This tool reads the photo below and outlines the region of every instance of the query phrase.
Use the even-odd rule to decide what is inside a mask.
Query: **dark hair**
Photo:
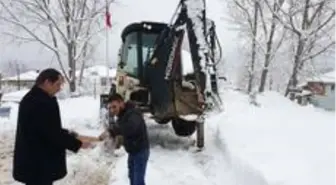
[[[44,83],[47,80],[53,83],[57,81],[61,75],[61,73],[57,70],[52,68],[48,68],[41,71],[41,72],[36,79],[35,83],[36,85],[40,85]]]
[[[108,99],[108,102],[117,101],[124,101],[124,99],[120,94],[116,93],[115,93],[111,95],[110,95]]]

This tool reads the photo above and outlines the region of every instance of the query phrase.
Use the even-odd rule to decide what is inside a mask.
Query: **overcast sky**
[[[115,66],[117,63],[117,54],[121,43],[120,34],[123,28],[132,22],[145,21],[158,21],[169,22],[175,10],[179,0],[117,0],[117,3],[113,4],[110,9],[112,16],[112,28],[109,32],[109,66]],[[217,33],[221,42],[223,54],[223,58],[225,62],[225,70],[229,76],[236,74],[238,69],[244,61],[244,52],[239,44],[243,40],[240,40],[236,31],[232,31],[233,25],[227,22],[229,17],[225,5],[226,0],[207,0],[207,6],[208,10],[206,15],[215,21]],[[52,66],[58,66],[57,62],[52,57],[51,53],[38,43],[20,44],[16,43],[1,34],[0,39],[0,70],[3,72],[8,72],[8,69],[4,69],[5,64],[15,60],[23,63],[31,69],[44,68]],[[96,48],[96,52],[94,56],[94,64],[106,64],[106,38],[104,33],[98,39],[99,44]],[[325,58],[319,59],[322,66],[326,65],[334,67],[334,58]],[[11,30],[6,27],[6,25],[0,23],[0,31],[11,31],[16,34],[17,30]],[[103,22],[105,17],[100,17]]]
[[[117,63],[117,53],[121,42],[120,35],[121,32],[124,27],[133,22],[141,21],[145,20],[150,21],[158,21],[169,22],[175,10],[179,0],[143,0],[139,1],[129,0],[119,0],[117,4],[112,4],[111,8],[112,20],[113,24],[109,34],[109,51],[110,65],[113,66]],[[10,61],[18,61],[23,63],[30,68],[43,68],[51,66],[58,66],[57,62],[52,57],[51,52],[50,52],[38,43],[29,43],[23,44],[15,43],[6,36],[1,35],[0,44],[0,64],[4,64]],[[237,51],[235,44],[236,36],[234,32],[229,31],[224,21],[220,20],[226,16],[224,12],[224,7],[220,0],[213,0],[208,2],[208,16],[214,20],[215,20],[218,34],[222,42],[223,51],[226,58],[226,60],[234,58]],[[97,47],[97,51],[94,56],[96,64],[104,64],[106,60],[106,46],[105,33],[99,38],[100,43]],[[3,31],[11,31],[4,24],[0,28]],[[8,65],[0,65],[3,67]]]

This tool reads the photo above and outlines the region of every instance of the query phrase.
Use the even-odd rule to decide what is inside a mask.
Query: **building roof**
[[[108,69],[109,68],[103,65],[96,65],[84,69],[84,76],[87,75],[89,75],[101,77],[106,77],[107,75],[107,68],[108,70],[109,76],[111,77],[115,77],[116,75],[116,70],[115,68],[111,69]],[[37,77],[39,74],[40,73],[34,70],[32,70],[19,74],[21,75],[17,75],[9,77],[5,77],[0,81],[17,81],[19,76],[20,81],[35,81]],[[77,70],[76,73],[77,76],[79,76],[80,72],[80,70]]]
[[[315,76],[311,78],[309,78],[305,81],[310,82],[318,82],[331,83],[335,83],[335,70],[327,73],[325,73],[321,75]]]
[[[22,73],[19,75],[8,77],[3,78],[1,81],[17,81],[19,78],[21,82],[22,81],[35,81],[39,73],[40,72],[38,72],[34,70],[35,71],[30,71]]]
[[[94,66],[88,67],[84,69],[84,76],[88,75],[93,76],[105,77],[107,76],[107,72],[108,72],[108,76],[113,77],[117,76],[116,75],[116,69],[111,69],[103,65],[96,65]],[[77,71],[78,74],[76,75],[79,75],[80,71]]]

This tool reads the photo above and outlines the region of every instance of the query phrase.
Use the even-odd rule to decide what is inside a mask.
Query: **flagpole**
[[[107,87],[109,87],[111,82],[110,83],[109,74],[109,31],[108,33],[109,29],[109,26],[108,25],[104,26],[106,27],[106,71],[107,69],[106,74],[107,75],[106,78]],[[108,0],[106,0],[106,9],[105,16],[108,16],[109,12]],[[108,89],[107,90],[108,92]]]
[[[107,69],[106,73],[107,77],[106,76],[107,80],[108,86],[110,85],[109,76],[109,39],[108,26],[106,29],[106,71]]]

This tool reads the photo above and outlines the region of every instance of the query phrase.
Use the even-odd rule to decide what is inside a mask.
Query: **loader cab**
[[[123,31],[121,36],[122,38],[122,46],[120,52],[120,58],[118,66],[119,71],[124,73],[128,77],[133,78],[137,81],[139,81],[139,85],[144,85],[144,67],[146,63],[150,58],[154,50],[155,45],[156,41],[161,33],[168,26],[162,23],[148,22],[142,22],[140,23],[133,23],[127,26]]]

